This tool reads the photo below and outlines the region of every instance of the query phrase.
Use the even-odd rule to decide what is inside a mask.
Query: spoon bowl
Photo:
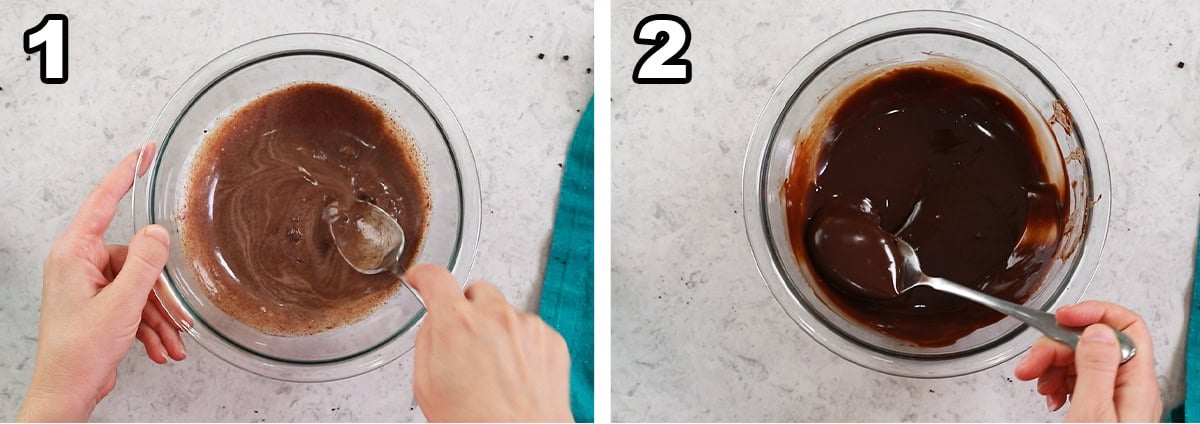
[[[350,206],[343,208],[335,201],[326,207],[321,217],[328,225],[337,250],[344,260],[357,271],[364,274],[376,274],[387,270],[403,284],[424,307],[425,302],[419,293],[413,289],[404,276],[406,268],[400,260],[405,244],[404,232],[400,224],[381,208],[371,202],[355,201]]]
[[[344,208],[336,200],[325,208],[322,218],[328,225],[336,247],[339,253],[346,262],[357,271],[364,274],[375,274],[388,270],[398,263],[405,244],[405,236],[402,228],[387,212],[372,203],[357,200]]]
[[[860,204],[839,199],[826,204],[813,216],[808,228],[807,240],[814,258],[813,263],[833,284],[849,295],[866,299],[884,300],[899,297],[903,291],[903,279],[898,273],[903,269],[897,266],[901,258],[897,256],[896,237],[881,228],[879,216],[871,211],[870,202],[864,199]]]

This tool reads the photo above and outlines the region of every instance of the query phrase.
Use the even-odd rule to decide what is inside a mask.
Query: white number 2
[[[639,60],[633,69],[633,82],[640,84],[685,84],[691,81],[692,75],[691,61],[681,58],[690,45],[691,32],[686,22],[677,16],[665,14],[655,14],[645,18],[638,23],[634,31],[634,41],[639,44],[653,45]]]
[[[47,14],[38,25],[25,31],[24,36],[24,51],[28,54],[39,54],[40,60],[40,78],[43,83],[50,84],[61,84],[66,82],[68,77],[67,60],[67,41],[68,21],[66,16],[62,14]]]

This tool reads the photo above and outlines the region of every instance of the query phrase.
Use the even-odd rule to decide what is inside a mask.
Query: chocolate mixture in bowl
[[[378,106],[359,94],[329,84],[301,83],[275,90],[242,107],[212,130],[192,161],[181,223],[184,250],[213,303],[234,318],[265,333],[284,336],[312,334],[361,320],[393,294],[400,284],[391,274],[363,275],[351,268],[339,255],[320,214],[334,200],[344,205],[359,199],[379,205],[401,224],[407,239],[402,263],[411,264],[424,236],[430,205],[422,164],[408,136]]]
[[[835,275],[863,275],[885,281],[897,266],[889,257],[846,257],[839,254],[838,247],[854,248],[861,243],[884,243],[888,237],[863,237],[839,222],[877,223],[881,229],[912,244],[926,272],[1019,304],[1031,296],[1041,284],[1058,244],[1065,217],[1066,193],[1050,177],[1064,172],[1048,172],[1048,167],[1062,167],[1062,162],[1046,163],[1040,149],[1054,141],[1039,143],[1040,133],[1027,113],[1010,97],[982,82],[987,80],[964,66],[906,65],[877,72],[828,106],[813,130],[801,135],[791,174],[782,188],[790,240],[799,262],[814,271],[818,286],[844,314],[885,334],[926,347],[945,346],[1004,317],[999,313],[955,296],[919,286],[892,300],[864,297],[861,288],[840,286]]]

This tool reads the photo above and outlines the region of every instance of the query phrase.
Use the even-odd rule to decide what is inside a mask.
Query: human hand
[[[1077,347],[1073,352],[1068,346],[1043,337],[1034,344],[1030,352],[1017,366],[1014,373],[1018,379],[1026,381],[1038,379],[1038,392],[1046,397],[1049,410],[1056,411],[1070,400],[1070,405],[1064,420],[1071,422],[1159,422],[1162,412],[1162,405],[1155,373],[1151,339],[1146,325],[1136,313],[1115,304],[1096,301],[1088,301],[1058,309],[1055,314],[1059,324],[1070,327],[1086,327]],[[1122,331],[1135,342],[1136,354],[1127,363],[1121,364],[1119,347],[1113,328]]]
[[[105,245],[103,236],[111,222],[121,199],[130,188],[135,177],[144,173],[149,164],[146,160],[140,169],[134,170],[140,153],[153,154],[154,144],[149,144],[124,158],[101,182],[87,198],[65,232],[54,242],[44,266],[42,301],[38,345],[33,377],[18,420],[86,421],[97,403],[113,389],[118,365],[129,349],[135,337],[145,345],[148,356],[155,362],[165,363],[167,356],[181,361],[186,355],[178,330],[168,321],[150,291],[167,260],[169,238],[166,229],[156,225],[147,226],[134,235],[128,246]]]
[[[430,421],[476,422],[487,421],[573,421],[569,403],[569,382],[570,360],[564,339],[538,317],[515,310],[496,287],[486,282],[473,283],[463,292],[447,269],[432,265],[419,265],[408,270],[405,278],[422,297],[427,307],[427,316],[417,335],[415,358],[414,383],[415,398]]]

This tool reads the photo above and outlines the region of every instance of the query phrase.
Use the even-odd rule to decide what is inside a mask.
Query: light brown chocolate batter
[[[211,131],[195,157],[188,180],[188,194],[181,222],[184,249],[213,303],[237,320],[272,335],[307,335],[359,321],[385,301],[400,285],[390,274],[362,275],[341,259],[320,214],[332,201],[348,204],[358,199],[376,204],[398,220],[407,235],[403,264],[411,264],[424,236],[430,204],[425,175],[416,151],[407,135],[375,104],[354,92],[328,84],[302,83],[272,91],[241,108]]]

